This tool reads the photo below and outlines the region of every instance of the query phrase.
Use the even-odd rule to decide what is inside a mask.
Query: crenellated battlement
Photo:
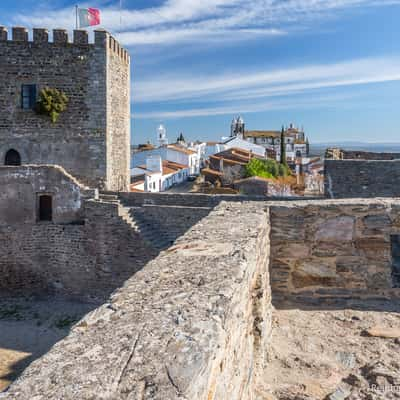
[[[109,52],[116,54],[127,63],[130,63],[130,57],[128,53],[110,33],[104,30],[94,30],[94,41],[89,41],[89,32],[86,30],[74,30],[73,33],[72,42],[70,39],[68,30],[64,29],[52,29],[52,41],[50,41],[49,30],[44,28],[33,28],[33,32],[32,41],[29,40],[29,30],[25,27],[11,27],[11,37],[9,37],[9,33],[7,28],[3,26],[0,26],[0,43],[3,42],[33,43],[39,45],[50,44],[58,46],[66,45],[89,46],[108,48]]]

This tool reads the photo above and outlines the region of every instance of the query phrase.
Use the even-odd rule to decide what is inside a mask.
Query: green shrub
[[[288,165],[280,164],[274,160],[264,160],[256,158],[252,158],[248,163],[245,168],[246,173],[246,177],[257,176],[265,178],[271,178],[269,179],[280,177],[285,177],[291,174]]]
[[[56,123],[59,117],[60,113],[64,112],[67,109],[68,99],[64,92],[53,88],[46,87],[40,91],[36,109],[39,114],[46,115],[50,117],[52,123]]]
[[[266,168],[264,161],[259,159],[254,158],[249,161],[245,168],[246,173],[246,177],[257,176],[267,178],[272,178],[274,177]]]

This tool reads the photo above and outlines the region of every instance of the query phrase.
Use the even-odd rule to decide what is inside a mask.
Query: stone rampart
[[[89,314],[74,327],[68,337],[57,344],[44,356],[32,364],[1,398],[24,400],[114,399],[169,400],[176,399],[247,400],[255,398],[254,390],[258,375],[262,371],[271,331],[271,309],[268,271],[269,233],[268,215],[264,212],[262,203],[227,203],[223,202],[175,243],[173,247],[163,252],[127,281],[124,286],[113,295],[108,303]]]
[[[325,169],[324,176],[325,196],[329,198],[362,198],[385,197],[400,197],[400,160],[325,160]]]
[[[400,235],[400,201],[392,199],[380,199],[368,200],[354,199],[307,202],[277,203],[270,205],[271,231],[271,278],[273,294],[277,298],[290,298],[296,300],[306,299],[316,301],[322,297],[345,298],[362,298],[400,296],[400,290],[395,288],[395,263],[393,259],[391,242],[394,235]]]
[[[0,270],[2,278],[0,282],[0,294],[30,293],[49,294],[56,293],[85,300],[105,299],[126,280],[139,270],[159,253],[147,245],[136,231],[119,216],[118,205],[99,202],[85,199],[82,212],[83,219],[71,223],[31,222],[9,225],[0,224]]]
[[[149,206],[130,208],[124,207],[117,201],[103,201],[94,199],[96,191],[83,187],[60,166],[20,166],[18,167],[0,167],[0,183],[3,189],[0,195],[0,272],[2,276],[0,287],[0,294],[19,293],[55,293],[86,300],[94,298],[104,299],[158,254],[161,249],[168,247],[200,220],[208,215],[210,208],[203,208],[172,206]],[[38,199],[43,194],[52,196],[52,221],[39,220]]]
[[[290,201],[299,200],[299,197],[272,197],[270,198],[263,196],[231,195],[216,195],[196,193],[169,193],[165,192],[161,193],[154,193],[124,192],[120,193],[114,192],[109,192],[118,195],[123,204],[129,207],[142,206],[142,205],[165,206],[201,207],[207,207],[211,208],[217,206],[221,201],[234,202],[241,202],[256,201],[265,202],[269,200],[278,201]]]

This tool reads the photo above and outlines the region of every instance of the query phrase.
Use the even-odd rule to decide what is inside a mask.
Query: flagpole
[[[78,30],[78,5],[75,6],[76,22],[76,30]]]

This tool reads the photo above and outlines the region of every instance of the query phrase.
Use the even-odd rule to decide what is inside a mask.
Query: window
[[[21,105],[22,109],[32,109],[35,107],[36,101],[36,85],[32,85],[30,84],[28,85],[24,84],[23,86],[22,84],[21,95]]]
[[[3,163],[7,166],[20,166],[21,164],[21,159],[20,155],[16,150],[12,149],[10,149],[6,154],[5,159],[5,163]]]
[[[52,196],[50,195],[39,195],[39,201],[38,220],[41,221],[52,221]]]

